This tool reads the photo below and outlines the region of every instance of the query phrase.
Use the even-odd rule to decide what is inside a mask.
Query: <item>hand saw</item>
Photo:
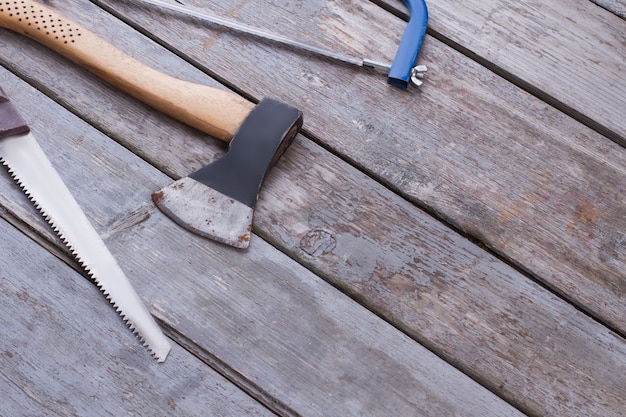
[[[113,257],[39,146],[27,125],[2,89],[0,87],[0,162],[8,168],[10,174],[60,237],[133,332],[159,362],[164,362],[171,348],[169,342],[145,307]]]

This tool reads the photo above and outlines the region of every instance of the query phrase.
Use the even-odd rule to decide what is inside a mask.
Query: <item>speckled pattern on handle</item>
[[[185,81],[161,72],[128,55],[100,36],[59,13],[51,8],[30,0],[0,0],[0,26],[11,30],[35,40],[71,60],[97,76],[152,107],[218,139],[229,142],[243,121],[254,107],[253,103],[229,91]]]

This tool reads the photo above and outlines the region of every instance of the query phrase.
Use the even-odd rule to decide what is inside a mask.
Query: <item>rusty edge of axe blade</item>
[[[295,138],[303,123],[302,113],[297,109],[273,99],[266,98],[257,105],[243,122],[230,143],[228,152],[218,160],[185,177],[180,179],[156,192],[151,196],[159,209],[177,223],[191,232],[234,247],[243,249],[248,247],[251,239],[253,213],[263,180],[269,170]]]

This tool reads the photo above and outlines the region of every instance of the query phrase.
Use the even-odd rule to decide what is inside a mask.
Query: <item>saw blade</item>
[[[12,177],[46,219],[68,248],[132,331],[159,362],[164,362],[171,348],[169,342],[135,291],[116,261],[71,194],[42,150],[31,133],[8,136],[0,140],[0,162],[7,167]]]

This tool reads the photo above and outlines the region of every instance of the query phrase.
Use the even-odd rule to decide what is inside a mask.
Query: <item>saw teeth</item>
[[[17,184],[27,197],[28,199],[39,212],[68,250],[73,258],[77,261],[79,265],[87,274],[90,280],[95,283],[97,287],[124,322],[127,327],[138,340],[143,347],[148,351],[151,356],[159,362],[163,362],[165,357],[158,356],[154,349],[150,347],[148,343],[145,339],[122,311],[120,307],[112,300],[108,292],[94,275],[90,268],[81,258],[76,250],[65,235],[60,230],[59,226],[52,220],[50,216],[26,187],[20,179],[18,175],[4,159],[0,156],[0,163],[6,167],[13,181]]]

